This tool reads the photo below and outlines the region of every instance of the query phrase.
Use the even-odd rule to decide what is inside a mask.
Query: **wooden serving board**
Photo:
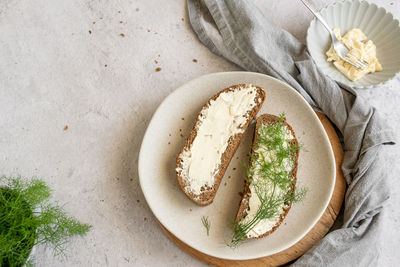
[[[346,188],[346,183],[341,169],[341,165],[343,160],[343,150],[339,139],[332,125],[324,114],[316,112],[323,125],[328,136],[334,153],[336,164],[336,181],[333,194],[329,204],[322,217],[305,237],[291,247],[276,254],[270,256],[249,260],[229,260],[213,257],[200,252],[187,245],[177,238],[160,224],[165,233],[183,250],[189,254],[208,264],[218,266],[232,266],[236,267],[253,266],[280,266],[296,259],[306,252],[315,244],[324,237],[333,224],[340,210],[343,201]]]

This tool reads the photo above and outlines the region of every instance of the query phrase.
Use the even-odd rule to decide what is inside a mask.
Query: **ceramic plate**
[[[219,258],[240,260],[257,258],[270,255],[286,249],[302,238],[314,225],[322,215],[330,200],[335,182],[335,165],[334,156],[327,136],[318,118],[310,106],[296,91],[286,84],[266,75],[247,72],[225,72],[206,75],[195,79],[178,88],[165,99],[154,114],[143,139],[139,157],[139,173],[141,187],[148,204],[157,218],[171,233],[191,247],[206,254]],[[251,83],[265,88],[266,99],[258,114],[268,113],[277,115],[285,111],[288,122],[293,128],[299,140],[308,152],[300,151],[297,186],[309,188],[306,199],[292,206],[284,222],[273,234],[262,239],[247,241],[234,250],[227,246],[225,242],[230,240],[232,233],[229,227],[230,221],[234,219],[239,206],[240,198],[239,194],[243,189],[245,174],[241,162],[245,162],[251,147],[254,123],[248,128],[224,176],[213,203],[205,207],[199,207],[186,197],[179,186],[175,173],[175,160],[192,128],[198,113],[209,98],[225,88],[238,83]],[[210,234],[208,237],[201,221],[202,216],[208,216],[211,223]]]
[[[365,33],[368,39],[373,41],[376,46],[377,52],[377,57],[383,68],[383,71],[369,74],[354,82],[347,79],[342,73],[337,70],[331,62],[327,62],[325,53],[329,48],[331,44],[330,36],[323,26],[315,19],[312,21],[307,32],[307,44],[309,52],[320,69],[334,80],[352,87],[361,88],[365,88],[374,87],[390,80],[400,72],[400,32],[399,21],[394,19],[393,15],[382,8],[364,1],[360,2],[356,0],[352,1],[347,0],[336,2],[324,8],[319,12],[325,19],[332,28],[340,28],[343,36],[348,31],[354,28],[359,28]]]

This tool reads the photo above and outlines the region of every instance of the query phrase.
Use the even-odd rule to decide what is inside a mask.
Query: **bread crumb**
[[[161,71],[161,68],[159,67],[158,66],[155,70],[155,72],[157,72]]]
[[[182,120],[184,120],[183,116],[181,119]]]
[[[185,20],[182,16],[181,21],[185,21]]]
[[[68,125],[65,125],[64,130],[64,131],[68,130]]]
[[[118,13],[121,13],[121,11],[118,11]]]
[[[170,136],[171,136],[170,132],[169,135]]]
[[[104,202],[104,200],[100,200],[100,202]]]
[[[148,29],[147,28],[147,32],[150,32],[152,30]]]
[[[158,34],[158,32],[154,32],[154,34]]]
[[[121,33],[120,35],[121,37],[125,37],[125,34]]]
[[[95,20],[94,22],[93,20],[93,24],[96,24]]]
[[[107,67],[109,65],[105,64],[104,67]]]
[[[158,64],[158,61],[156,60],[154,60],[155,64]]]
[[[232,178],[230,177],[232,176],[228,176],[228,179]]]
[[[92,34],[92,31],[91,30],[87,31],[90,33],[88,34]]]
[[[168,145],[170,145],[170,142],[168,142]]]
[[[179,129],[180,133],[182,130],[183,129]]]
[[[130,180],[131,181],[133,181],[132,177]]]
[[[197,63],[199,61],[196,59],[191,60],[195,63]]]
[[[237,168],[233,168],[234,172],[236,169]]]
[[[118,22],[121,24],[124,22],[122,21]]]
[[[137,199],[137,203],[140,203],[140,201],[141,200]]]

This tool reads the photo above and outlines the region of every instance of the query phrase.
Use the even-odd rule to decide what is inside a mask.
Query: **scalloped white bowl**
[[[383,71],[369,74],[354,82],[350,81],[341,73],[337,70],[331,62],[327,62],[325,53],[329,48],[331,44],[331,40],[328,33],[321,23],[314,18],[311,22],[307,32],[307,44],[309,52],[319,68],[327,75],[338,82],[356,88],[370,88],[384,83],[394,78],[400,71],[400,32],[399,21],[395,19],[392,14],[374,4],[363,1],[361,2],[357,0],[353,1],[347,0],[333,3],[322,9],[319,13],[324,17],[331,28],[340,28],[342,34],[354,28],[359,28],[365,33],[368,39],[372,40],[376,46],[377,52],[377,57],[383,67]]]

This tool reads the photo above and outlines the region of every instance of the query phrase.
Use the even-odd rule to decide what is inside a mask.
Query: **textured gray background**
[[[59,0],[1,0],[0,8],[0,174],[42,177],[52,186],[54,200],[65,203],[69,213],[95,226],[85,239],[77,238],[70,245],[67,260],[52,256],[52,251],[40,246],[35,252],[37,266],[154,266],[158,265],[179,266],[203,266],[200,262],[185,254],[164,235],[146,204],[138,182],[137,163],[139,149],[144,132],[155,109],[168,94],[184,82],[207,73],[240,69],[236,66],[214,55],[201,45],[188,25],[185,0],[168,1],[154,0],[141,1]],[[257,5],[274,22],[305,42],[306,30],[312,17],[299,1],[290,0],[274,1],[256,0]],[[400,128],[400,78],[380,88],[360,91],[392,124],[395,129]],[[392,201],[386,212],[386,241],[383,250],[382,266],[398,265],[400,258],[397,251],[400,246],[400,213],[398,206],[400,195],[398,183],[394,183]],[[400,18],[400,2],[393,0],[375,0],[379,4]],[[397,146],[391,146],[393,173],[400,173],[400,152]],[[315,1],[316,5],[320,8],[334,1]]]

